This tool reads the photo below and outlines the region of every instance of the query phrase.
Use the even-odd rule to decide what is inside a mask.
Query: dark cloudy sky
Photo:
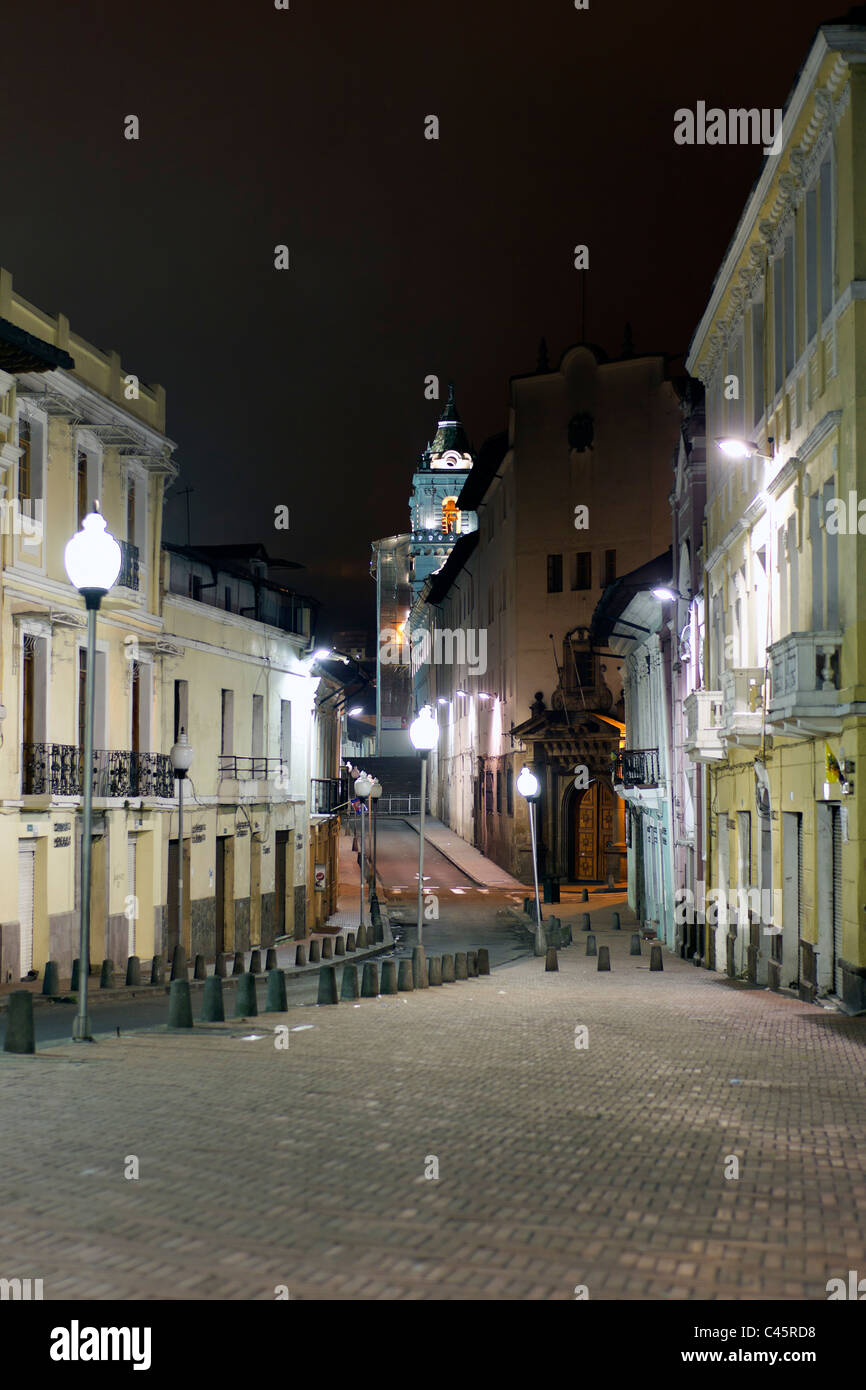
[[[546,334],[553,362],[580,336],[580,273],[572,268],[575,243],[590,246],[586,336],[618,353],[628,318],[639,350],[685,351],[762,159],[758,149],[675,146],[673,112],[702,100],[721,107],[782,106],[818,24],[839,10],[807,0],[735,0],[686,6],[658,0],[590,0],[589,11],[575,11],[572,0],[295,0],[282,12],[269,0],[149,0],[146,5],[43,2],[16,8],[4,62],[4,187],[0,257],[20,293],[44,309],[67,312],[74,330],[104,349],[118,348],[125,366],[168,390],[168,427],[191,498],[193,543],[258,540],[305,565],[296,585],[326,602],[323,630],[373,621],[373,586],[367,577],[371,538],[407,530],[411,472],[436,418],[422,391],[426,374],[455,379],[461,410],[475,444],[505,427],[508,377],[534,368],[539,337]],[[185,540],[185,503],[167,507],[167,539]],[[273,531],[274,506],[290,507],[289,533]],[[273,269],[273,247],[288,244],[291,269]],[[124,115],[140,118],[140,141],[123,139]],[[424,139],[424,117],[440,120],[439,142]]]

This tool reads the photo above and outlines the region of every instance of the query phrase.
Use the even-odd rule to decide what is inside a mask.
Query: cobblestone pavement
[[[612,972],[598,973],[581,940],[560,954],[559,974],[530,957],[482,978],[420,992],[180,1034],[144,1033],[99,1044],[57,1047],[29,1059],[0,1054],[0,1277],[43,1278],[45,1299],[273,1299],[276,1285],[287,1285],[292,1299],[573,1299],[575,1285],[586,1285],[591,1299],[826,1299],[826,1280],[865,1268],[866,1151],[864,1147],[866,1023],[724,980],[666,954],[664,972],[650,974],[648,955],[629,957],[630,932],[599,932],[599,941],[611,946]],[[274,1047],[273,1026],[292,1027],[287,1051]],[[123,1178],[128,1155],[140,1159],[139,1180]],[[739,1158],[740,1178],[725,1178],[727,1155]],[[439,1180],[424,1178],[430,1155],[438,1158]],[[574,1046],[578,1025],[588,1027],[588,1048]]]

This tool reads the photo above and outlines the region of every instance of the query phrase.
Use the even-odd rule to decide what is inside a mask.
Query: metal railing
[[[218,778],[242,781],[254,780],[259,781],[279,779],[283,765],[280,759],[261,756],[220,755],[218,762]]]
[[[93,795],[97,797],[150,797],[173,798],[175,777],[168,755],[155,753],[142,753],[131,750],[94,750],[91,774]],[[84,751],[77,746],[46,743],[22,744],[21,783],[22,795],[46,795],[81,796],[84,777]]]
[[[350,798],[350,791],[348,779],[336,779],[312,778],[311,783],[310,809],[312,814],[324,815],[332,814],[338,809],[346,806]]]
[[[615,780],[622,782],[624,786],[639,787],[656,787],[659,781],[659,761],[657,749],[640,749],[636,750],[622,750],[619,755],[616,766]]]
[[[139,548],[134,544],[127,541],[120,541],[121,555],[121,567],[116,586],[138,591],[140,585],[139,574]]]

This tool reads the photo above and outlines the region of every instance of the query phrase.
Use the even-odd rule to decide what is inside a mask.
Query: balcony
[[[139,550],[137,546],[127,541],[120,541],[121,555],[121,569],[115,586],[138,591],[140,586],[139,567]]]
[[[288,773],[281,779],[281,770],[284,765],[280,759],[254,755],[250,756],[220,755],[218,762],[218,779],[240,782],[264,782],[268,781],[288,783]]]
[[[623,750],[619,753],[614,780],[620,782],[627,788],[656,788],[659,783],[659,762],[657,749],[648,749],[644,750]]]
[[[327,815],[334,814],[338,808],[345,807],[349,800],[350,789],[348,779],[334,779],[312,778],[311,785],[310,812],[315,815]]]
[[[174,798],[174,774],[168,755],[127,750],[94,750],[92,766],[92,795],[103,798]],[[81,797],[84,777],[84,751],[77,746],[46,743],[22,744],[21,773],[22,795]]]
[[[816,732],[834,732],[841,726],[839,700],[842,634],[837,631],[792,633],[770,647],[768,651],[771,687],[767,713],[768,720],[790,732],[798,728],[806,735]]]
[[[744,745],[760,741],[763,714],[764,680],[764,668],[736,668],[722,673],[722,710],[721,737],[723,741]]]
[[[692,762],[708,763],[723,760],[725,756],[725,750],[721,740],[721,728],[723,716],[723,698],[722,691],[699,689],[687,696],[683,704],[686,721],[686,732],[685,749]]]

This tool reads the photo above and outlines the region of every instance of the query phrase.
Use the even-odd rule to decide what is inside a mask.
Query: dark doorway
[[[277,830],[275,836],[275,935],[279,937],[286,934],[286,894],[287,880],[286,867],[289,831],[285,830]]]
[[[165,949],[169,962],[177,944],[183,944],[188,954],[190,949],[189,927],[190,921],[190,842],[185,837],[184,842],[183,924],[184,930],[182,937],[178,922],[178,839],[169,839],[166,898],[166,940]]]
[[[215,843],[216,847],[215,870],[215,953],[219,954],[225,951],[226,914],[226,836],[217,836]]]

